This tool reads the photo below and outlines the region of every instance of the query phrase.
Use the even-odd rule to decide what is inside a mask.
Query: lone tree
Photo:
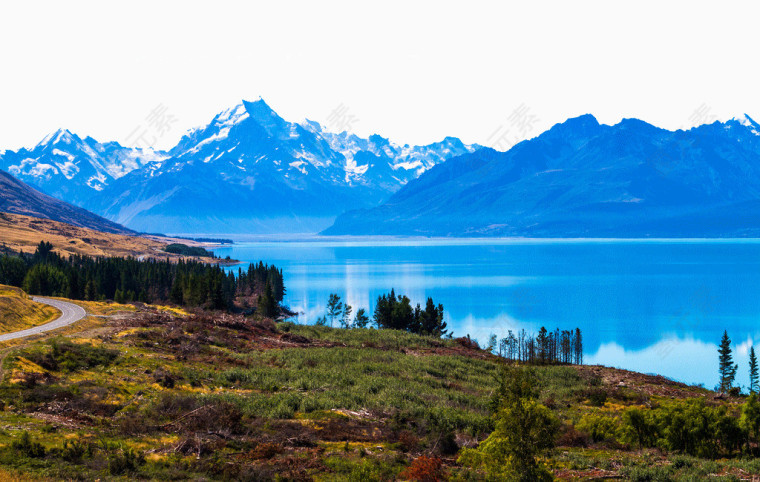
[[[758,365],[757,360],[753,346],[750,350],[749,361],[749,376],[750,382],[749,389],[751,393],[756,393],[758,389]]]
[[[523,368],[505,367],[502,372],[499,387],[493,397],[491,405],[496,411],[496,420],[495,431],[475,449],[464,449],[459,459],[460,463],[467,466],[482,467],[492,480],[507,480],[521,482],[537,482],[553,480],[551,475],[538,458],[554,446],[554,441],[559,422],[550,410],[538,402],[537,378],[533,371]]]
[[[347,303],[345,303],[344,309],[342,314],[341,323],[341,327],[345,329],[350,328],[351,324],[351,315],[353,310],[352,306]]]
[[[719,357],[719,373],[720,377],[719,390],[721,393],[725,393],[730,390],[733,384],[738,366],[733,363],[732,350],[730,345],[731,341],[725,330],[718,349]]]
[[[334,320],[342,315],[343,309],[343,304],[339,295],[333,293],[329,295],[327,307],[327,316],[330,320],[330,327],[334,326]]]
[[[369,317],[368,317],[364,308],[360,308],[356,313],[354,321],[354,326],[358,328],[366,328],[369,322]]]

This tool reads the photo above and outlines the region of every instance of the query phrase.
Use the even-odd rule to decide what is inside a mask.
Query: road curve
[[[21,338],[57,329],[71,324],[83,319],[86,315],[85,310],[80,306],[70,303],[58,300],[48,298],[33,296],[33,301],[49,305],[61,311],[61,316],[54,320],[48,323],[23,330],[0,335],[0,342]]]

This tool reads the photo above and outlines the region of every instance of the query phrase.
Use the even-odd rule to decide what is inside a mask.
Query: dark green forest
[[[187,256],[192,256],[207,257],[214,258],[214,253],[207,250],[202,247],[192,247],[185,244],[177,243],[173,243],[165,246],[164,249],[165,252]]]
[[[285,293],[282,271],[274,266],[260,262],[238,270],[237,275],[225,272],[220,266],[196,261],[138,260],[133,258],[70,256],[65,258],[54,252],[52,244],[41,242],[33,254],[7,253],[0,256],[0,283],[20,287],[30,295],[59,296],[77,300],[114,300],[118,302],[128,302],[137,301],[149,303],[169,302],[186,307],[200,307],[208,309],[233,310],[237,307],[244,308],[266,292],[277,303],[281,302]]]
[[[418,304],[412,308],[411,300],[405,295],[396,295],[393,288],[389,294],[378,297],[374,313],[374,320],[378,328],[404,330],[413,333],[439,337],[447,335],[447,325],[444,319],[444,310],[441,304],[435,305],[432,298],[428,298],[424,309]]]

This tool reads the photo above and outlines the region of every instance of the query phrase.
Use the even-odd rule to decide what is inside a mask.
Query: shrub
[[[532,481],[551,480],[551,476],[547,469],[537,460],[537,456],[554,445],[554,435],[559,423],[551,411],[536,401],[537,394],[536,379],[533,370],[505,367],[502,373],[499,387],[494,397],[498,408],[496,427],[489,437],[476,449],[464,449],[458,461],[463,465],[484,468],[490,478],[501,480]]]
[[[73,372],[81,368],[92,368],[98,366],[109,366],[118,356],[118,351],[105,348],[86,343],[74,343],[68,340],[56,339],[51,344],[51,351],[45,352],[35,350],[23,353],[28,359],[48,370],[55,371]]]
[[[150,432],[153,428],[148,424],[144,415],[134,412],[128,412],[123,417],[118,419],[118,426],[120,434],[132,435],[136,435]]]
[[[353,465],[348,474],[347,480],[351,482],[363,482],[379,480],[397,480],[397,475],[393,469],[385,462],[373,459],[364,458],[359,464]]]
[[[201,407],[176,423],[186,431],[192,432],[207,431],[205,432],[236,433],[240,432],[241,428],[242,413],[236,405],[219,399],[210,399]]]
[[[629,480],[637,482],[668,482],[673,480],[671,469],[666,466],[635,466],[633,467],[623,469],[622,474]]]
[[[270,459],[279,453],[283,452],[283,448],[279,444],[263,442],[258,444],[255,448],[250,454],[253,459]]]
[[[625,410],[622,416],[622,425],[620,430],[621,438],[627,443],[636,444],[640,448],[653,446],[658,438],[658,427],[651,414],[637,408],[630,408]]]
[[[174,388],[175,384],[175,376],[168,371],[162,368],[158,368],[153,374],[153,379],[161,386],[165,388]]]
[[[73,463],[80,462],[82,458],[88,449],[88,445],[80,440],[64,440],[63,448],[60,453],[61,458],[68,462]]]
[[[760,441],[760,401],[756,393],[752,393],[743,405],[740,422],[743,428],[748,435],[750,441],[757,443]]]
[[[37,458],[44,457],[46,452],[45,448],[38,442],[32,440],[28,432],[24,430],[19,440],[14,440],[11,445],[12,449],[27,457]]]
[[[454,455],[459,451],[459,447],[456,441],[454,433],[450,431],[448,431],[441,434],[440,439],[438,443],[438,450],[440,454],[446,456],[450,456]]]
[[[561,429],[556,441],[558,446],[569,447],[587,447],[589,442],[589,436],[585,433],[579,431],[571,424],[564,424]]]
[[[423,455],[413,460],[410,466],[400,473],[400,477],[404,480],[408,480],[428,482],[436,482],[446,480],[446,475],[442,463],[440,459]]]
[[[110,456],[108,462],[108,470],[111,475],[118,475],[135,472],[139,467],[145,463],[145,459],[143,454],[135,451],[130,448],[123,448],[121,451]]]
[[[586,395],[589,401],[592,406],[599,407],[604,406],[607,400],[608,396],[606,390],[599,388],[591,389],[587,391]]]
[[[616,420],[611,417],[589,413],[583,416],[575,428],[589,435],[594,442],[599,442],[610,439],[614,439],[618,424]]]
[[[680,455],[676,455],[671,457],[671,461],[672,465],[675,469],[688,468],[693,467],[695,460],[691,457]]]
[[[406,452],[412,452],[418,449],[419,443],[419,438],[408,430],[404,430],[399,433],[398,438],[398,447],[401,451]]]

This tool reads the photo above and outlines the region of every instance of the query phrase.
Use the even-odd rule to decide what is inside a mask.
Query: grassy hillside
[[[51,220],[10,213],[0,213],[0,245],[13,251],[33,252],[41,241],[50,242],[55,246],[55,251],[63,255],[77,254],[90,256],[147,257],[171,258],[178,259],[185,257],[178,254],[164,252],[165,246],[179,241],[177,239],[152,236],[132,236],[98,231]],[[185,240],[181,240],[184,244],[199,246],[203,244]]]
[[[0,333],[12,332],[47,323],[60,315],[59,311],[53,307],[32,301],[29,296],[20,289],[4,285],[0,285]]]
[[[0,211],[5,212],[32,216],[38,218],[53,220],[110,233],[135,234],[132,230],[86,210],[50,196],[15,178],[7,172],[0,170]]]
[[[430,470],[452,480],[485,480],[483,471],[457,462],[463,449],[476,447],[493,431],[495,423],[491,403],[502,361],[463,340],[443,340],[394,331],[361,329],[345,330],[252,320],[228,314],[177,316],[155,308],[138,308],[132,315],[109,321],[107,326],[69,338],[54,338],[14,349],[6,358],[0,392],[0,471],[54,479],[135,478],[150,479],[301,480],[389,480],[410,478],[410,464],[432,464]],[[653,410],[696,397],[737,412],[741,398],[716,399],[712,392],[655,377],[602,367],[548,366],[535,368],[540,384],[540,399],[561,422],[556,434],[557,447],[542,458],[556,478],[624,477],[639,480],[695,480],[708,476],[739,476],[760,472],[760,464],[751,459],[703,459],[662,449],[639,448],[621,437],[624,411],[631,407]]]

